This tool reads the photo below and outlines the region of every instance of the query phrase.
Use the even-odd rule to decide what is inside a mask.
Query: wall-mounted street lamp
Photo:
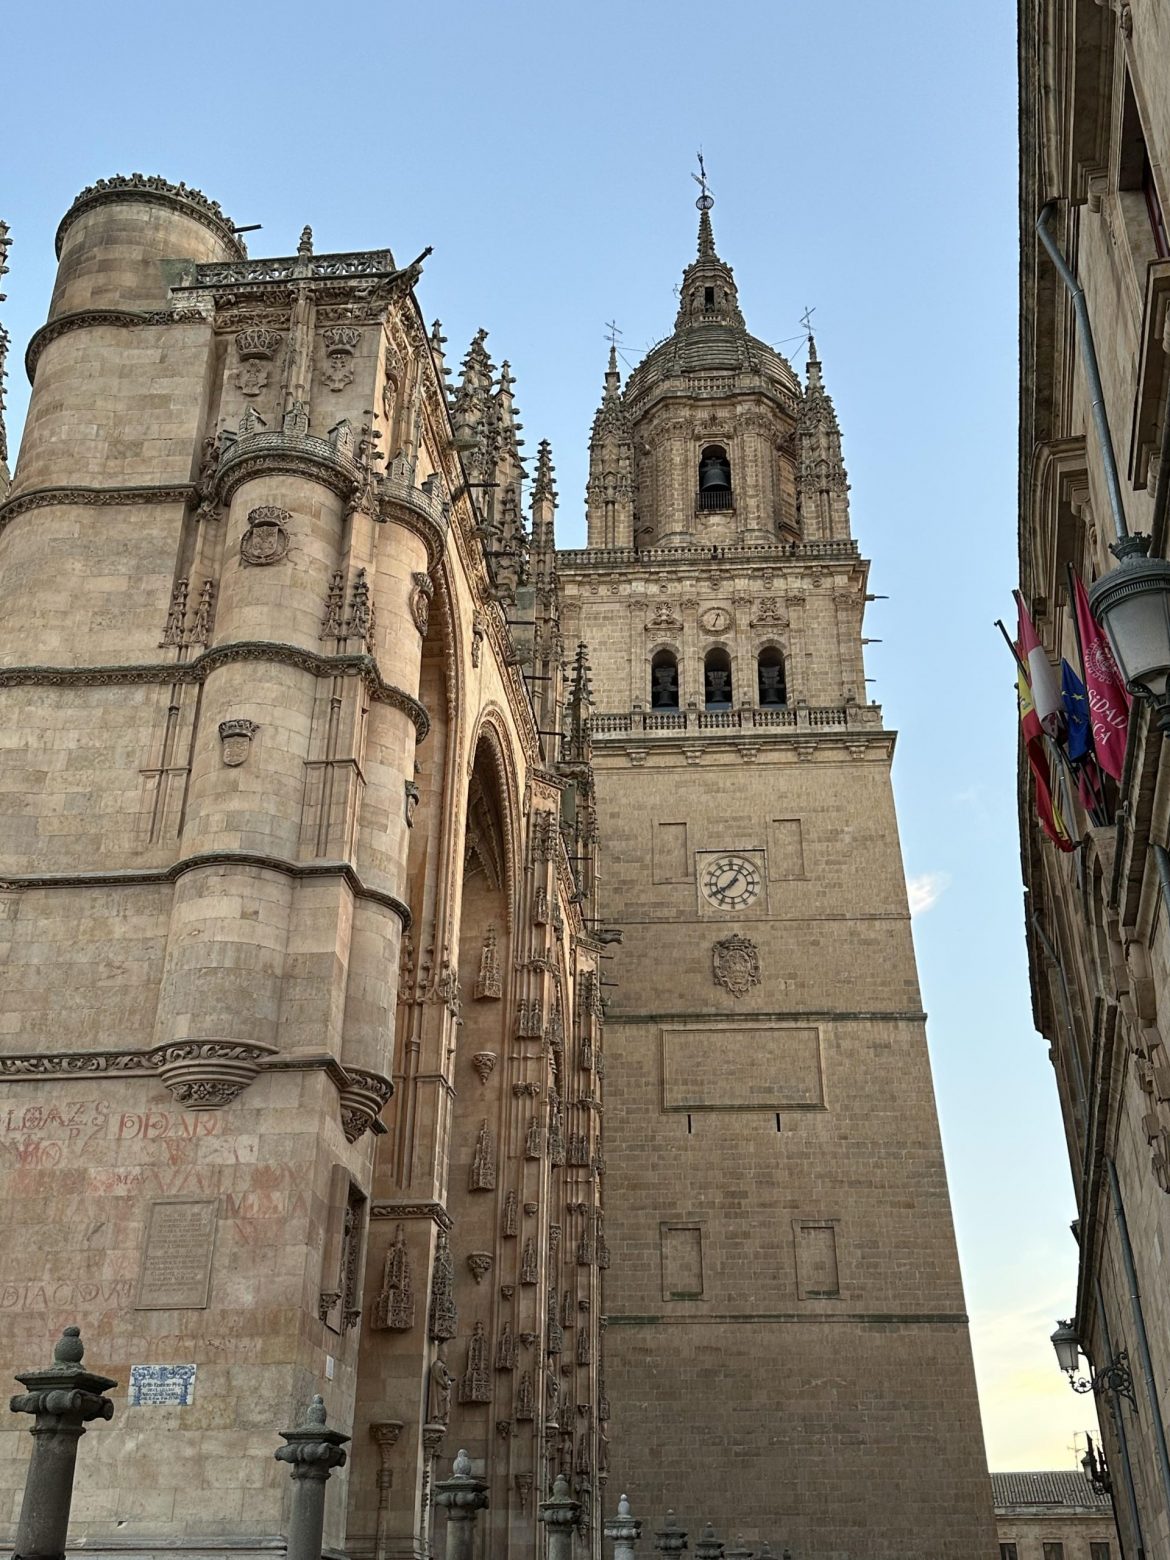
[[[1127,1351],[1122,1351],[1109,1363],[1089,1377],[1077,1377],[1081,1351],[1079,1337],[1070,1320],[1058,1321],[1058,1326],[1051,1338],[1060,1369],[1067,1374],[1071,1388],[1078,1393],[1096,1392],[1106,1390],[1126,1398],[1136,1413],[1137,1409]]]
[[[1151,705],[1163,737],[1170,737],[1170,561],[1149,558],[1150,537],[1142,535],[1124,535],[1110,547],[1119,560],[1118,566],[1094,581],[1089,593],[1091,611],[1106,633],[1119,668],[1130,691]]]

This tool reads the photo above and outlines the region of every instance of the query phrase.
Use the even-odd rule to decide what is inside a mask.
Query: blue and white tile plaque
[[[131,1366],[128,1399],[129,1406],[162,1406],[166,1405],[189,1406],[193,1401],[197,1366],[193,1364],[164,1365],[160,1364],[139,1364]]]

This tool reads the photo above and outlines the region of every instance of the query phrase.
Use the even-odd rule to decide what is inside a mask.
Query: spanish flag
[[[1046,835],[1062,851],[1072,851],[1077,847],[1063,819],[1053,784],[1043,730],[1024,663],[1017,662],[1017,681],[1019,712],[1024,745],[1032,775],[1039,821]]]

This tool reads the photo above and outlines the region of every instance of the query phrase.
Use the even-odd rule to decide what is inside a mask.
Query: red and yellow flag
[[[1039,821],[1047,837],[1063,851],[1071,851],[1077,848],[1062,815],[1053,785],[1043,729],[1036,708],[1031,686],[1021,663],[1017,670],[1018,700],[1022,734],[1032,776]]]

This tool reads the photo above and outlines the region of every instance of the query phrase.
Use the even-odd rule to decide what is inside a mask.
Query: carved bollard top
[[[52,1364],[45,1368],[19,1374],[15,1378],[30,1390],[9,1399],[12,1412],[35,1414],[40,1428],[53,1429],[53,1425],[44,1423],[46,1416],[57,1421],[56,1429],[78,1428],[83,1422],[97,1418],[108,1420],[113,1417],[114,1405],[104,1394],[119,1384],[116,1380],[85,1370],[83,1366],[84,1347],[78,1326],[68,1326],[54,1347]]]
[[[539,1517],[550,1533],[575,1526],[581,1515],[581,1504],[572,1497],[568,1481],[563,1473],[558,1473],[554,1481],[552,1492],[549,1498],[540,1504]]]
[[[455,1457],[452,1476],[436,1484],[435,1503],[446,1510],[450,1522],[473,1522],[478,1511],[488,1506],[487,1483],[473,1475],[471,1459],[466,1449],[461,1448]]]
[[[718,1538],[711,1523],[707,1523],[700,1538],[696,1544],[695,1549],[696,1560],[721,1560],[724,1555],[724,1544]]]
[[[679,1555],[687,1549],[687,1532],[678,1527],[673,1508],[667,1510],[663,1528],[654,1534],[654,1546],[663,1555]]]
[[[292,1479],[327,1480],[333,1469],[345,1465],[347,1455],[344,1448],[350,1437],[327,1427],[325,1406],[321,1395],[315,1395],[310,1401],[303,1421],[292,1430],[279,1432],[287,1444],[274,1452],[275,1459],[291,1464]]]
[[[632,1512],[628,1496],[624,1493],[620,1496],[616,1516],[606,1519],[603,1526],[604,1536],[616,1543],[631,1545],[640,1538],[642,1530],[642,1522],[632,1516]]]

